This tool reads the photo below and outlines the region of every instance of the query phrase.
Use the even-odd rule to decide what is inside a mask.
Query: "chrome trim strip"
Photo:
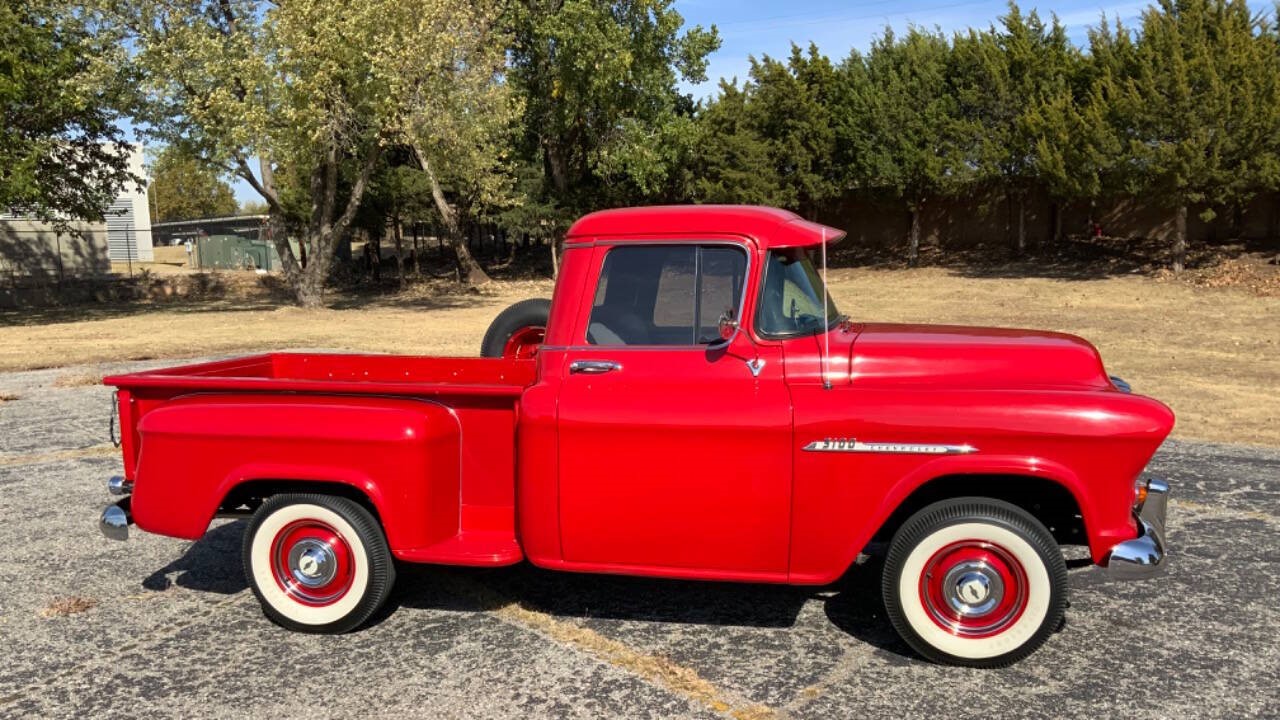
[[[1138,537],[1115,545],[1108,553],[1105,568],[1107,578],[1114,580],[1138,580],[1152,577],[1162,571],[1167,555],[1167,548],[1165,540],[1165,526],[1169,488],[1167,481],[1157,478],[1150,478],[1147,487],[1147,498],[1137,513]]]
[[[736,248],[744,254],[746,261],[744,271],[741,296],[739,300],[736,317],[741,321],[746,309],[749,285],[752,279],[753,263],[752,248],[745,242],[727,239],[696,240],[691,238],[673,238],[648,241],[637,241],[633,240],[604,243],[602,245],[627,247],[692,246],[696,248],[708,246]],[[667,351],[684,349],[689,350],[706,351],[712,343],[703,343],[688,345],[621,345],[594,344],[586,341],[584,328],[583,345],[572,345],[562,348],[558,346],[540,346],[540,349],[595,350],[660,350]],[[602,259],[600,267],[596,273],[596,285],[592,287],[590,297],[594,298],[599,290],[601,274],[609,252],[606,252],[606,258]],[[587,323],[588,327],[594,307],[588,309]]]
[[[874,453],[903,454],[967,454],[977,452],[977,448],[968,444],[941,444],[886,442],[864,442],[851,438],[829,438],[813,441],[804,446],[803,450],[811,452]]]
[[[1132,391],[1131,384],[1116,376],[1110,376],[1109,379],[1116,388],[1118,390],[1124,393],[1131,393]]]

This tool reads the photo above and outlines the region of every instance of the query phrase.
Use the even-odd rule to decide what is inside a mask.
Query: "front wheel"
[[[394,563],[381,527],[368,510],[350,499],[317,494],[274,495],[255,512],[246,531],[243,548],[244,565],[249,584],[262,605],[265,614],[276,623],[291,630],[315,633],[344,633],[361,625],[384,603],[395,580]]]
[[[988,498],[960,498],[931,504],[912,516],[894,535],[885,563],[881,589],[889,618],[901,637],[922,656],[939,663],[977,667],[999,667],[1018,661],[1038,648],[1061,623],[1067,602],[1067,570],[1061,551],[1044,525],[1017,506]]]

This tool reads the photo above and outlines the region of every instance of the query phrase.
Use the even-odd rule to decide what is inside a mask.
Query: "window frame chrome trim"
[[[603,345],[587,342],[586,334],[590,326],[591,313],[594,309],[594,299],[599,289],[605,261],[614,248],[621,247],[695,246],[720,246],[736,248],[745,254],[746,264],[744,269],[742,291],[737,310],[737,317],[743,318],[748,295],[748,289],[753,270],[753,249],[746,240],[740,241],[725,239],[716,240],[630,239],[625,241],[602,241],[591,244],[607,248],[596,275],[596,283],[592,288],[590,305],[580,339],[584,343],[562,346],[540,346],[540,351],[619,350],[707,351],[715,342],[692,345],[657,345],[653,344],[635,345]],[[695,253],[695,269],[697,266],[697,253]],[[700,300],[695,296],[695,304]]]

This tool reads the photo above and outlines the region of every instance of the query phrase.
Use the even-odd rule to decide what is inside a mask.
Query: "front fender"
[[[147,413],[139,422],[140,450],[132,504],[134,519],[140,528],[154,533],[192,539],[202,536],[225,496],[240,484],[260,480],[312,481],[345,484],[365,494],[380,514],[392,551],[425,546],[458,533],[461,429],[450,408],[424,400],[369,397],[232,394],[183,396]]]
[[[1070,492],[1080,509],[1087,531],[1096,525],[1096,518],[1091,515],[1095,506],[1088,485],[1081,480],[1074,471],[1059,462],[1039,457],[1024,455],[955,455],[937,457],[913,469],[892,485],[872,517],[871,528],[865,533],[864,546],[909,496],[930,482],[943,477],[959,475],[992,475],[1038,477],[1053,481]]]

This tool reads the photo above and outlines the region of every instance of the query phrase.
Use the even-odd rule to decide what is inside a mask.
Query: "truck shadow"
[[[199,540],[193,543],[181,557],[153,572],[142,581],[142,588],[153,591],[163,591],[175,586],[197,591],[229,595],[243,591],[248,587],[241,562],[241,545],[246,521],[239,520],[213,527]]]
[[[554,572],[524,564],[507,568],[485,570],[402,565],[390,602],[373,622],[377,624],[400,608],[476,612],[491,612],[510,605],[564,619],[586,621],[632,621],[715,627],[794,628],[805,603],[820,602],[831,626],[894,657],[915,658],[910,648],[897,637],[885,614],[879,592],[880,570],[878,565],[856,566],[836,584],[822,587],[798,587],[777,585],[709,582]]]
[[[513,604],[521,608],[568,620],[632,621],[716,627],[786,628],[795,626],[804,604],[819,601],[831,626],[892,656],[915,657],[890,626],[879,595],[880,567],[874,563],[853,567],[845,577],[831,586],[813,587],[691,581],[544,571],[526,563],[506,568],[480,569],[398,564],[396,585],[388,602],[365,627],[380,625],[400,609],[471,613],[492,612]],[[162,591],[174,586],[228,596],[248,589],[241,561],[241,547],[246,521],[241,520],[216,526],[177,559],[154,571],[141,582],[146,590]]]

